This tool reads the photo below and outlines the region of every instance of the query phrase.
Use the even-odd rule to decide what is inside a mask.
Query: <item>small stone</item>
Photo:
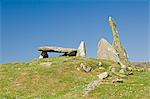
[[[89,84],[88,84],[87,88],[88,92],[90,89],[90,91],[94,89],[95,87],[99,85],[101,81],[100,80],[96,80],[94,81]]]
[[[132,71],[133,70],[132,67],[127,67],[128,72],[129,71]]]
[[[105,68],[103,67],[99,67],[100,70],[105,70]]]
[[[123,79],[119,78],[115,78],[117,79],[113,79],[112,82],[113,83],[117,83],[115,82],[122,83],[123,83]]]
[[[80,68],[77,68],[78,71],[80,71]]]
[[[118,72],[121,74],[126,75],[126,70],[124,69],[122,69]]]
[[[101,73],[97,75],[99,78],[100,79],[104,79],[108,77],[108,72],[105,72]]]
[[[133,75],[133,72],[129,72],[128,75]]]
[[[98,66],[102,66],[102,62],[100,62],[99,61]]]
[[[80,65],[80,69],[81,68],[86,72],[90,72],[92,68],[84,65],[82,62]]]
[[[93,91],[95,87],[101,84],[101,80],[96,80],[92,81],[92,82],[88,84],[86,91],[83,95],[84,97],[89,95],[87,94],[92,91],[92,89]]]
[[[112,73],[116,72],[116,68],[114,67],[112,67],[111,70],[111,72],[114,72]]]

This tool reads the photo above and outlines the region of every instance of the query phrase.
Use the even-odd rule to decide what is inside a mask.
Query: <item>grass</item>
[[[71,99],[83,99],[82,95],[85,91],[88,84],[94,80],[98,80],[98,77],[96,76],[99,72],[108,71],[109,67],[112,66],[120,68],[119,65],[113,62],[105,60],[101,60],[103,69],[98,67],[99,60],[93,58],[71,57],[53,57],[55,58],[43,59],[36,59],[31,62],[23,63],[16,63],[4,64],[0,65],[0,97],[13,98],[19,97],[20,98],[28,98],[39,97],[44,98]],[[150,72],[148,71],[141,72],[133,71],[134,73],[135,74],[124,78],[124,83],[120,83],[112,84],[110,80],[108,79],[107,78],[107,83],[105,83],[97,87],[93,91],[89,93],[89,98],[98,98],[105,99],[110,98],[114,99],[119,98],[129,98],[133,99],[135,98],[144,99],[148,99],[150,96],[150,91],[149,93],[150,87],[149,81],[150,76]],[[81,62],[82,63],[86,64],[86,66],[88,66],[92,67],[92,71],[88,73],[84,72],[80,67]],[[115,75],[111,75],[109,78],[115,77]],[[78,67],[81,70],[77,70]]]

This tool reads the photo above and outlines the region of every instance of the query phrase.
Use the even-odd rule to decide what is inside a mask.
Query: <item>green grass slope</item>
[[[10,98],[14,98],[18,97],[22,99],[23,98],[32,98],[34,97],[56,99],[83,99],[83,94],[86,90],[88,84],[94,80],[97,80],[98,78],[96,75],[101,72],[108,71],[109,71],[110,66],[120,68],[118,64],[111,62],[112,61],[101,60],[103,65],[100,69],[98,66],[99,60],[91,58],[73,57],[53,57],[55,58],[43,59],[36,59],[31,62],[23,63],[16,63],[4,64],[0,65],[0,97]],[[134,75],[130,75],[126,77],[123,78],[124,82],[122,83],[115,83],[115,84],[111,82],[111,78],[116,77],[118,76],[114,74],[110,74],[110,75],[101,85],[97,87],[91,92],[89,94],[88,98],[113,99],[123,98],[126,99],[128,98],[133,99],[146,99],[150,98],[150,72],[148,71],[139,72],[137,71],[133,71]],[[86,64],[86,66],[88,66],[92,67],[92,71],[88,73],[84,72],[80,67],[81,62],[82,63]]]

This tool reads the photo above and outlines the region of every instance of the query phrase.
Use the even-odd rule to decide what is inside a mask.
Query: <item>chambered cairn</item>
[[[116,62],[120,64],[122,68],[126,68],[127,67],[129,62],[128,61],[128,56],[126,51],[122,44],[120,39],[119,36],[117,29],[117,27],[116,23],[112,17],[109,17],[109,23],[112,30],[113,38],[113,43],[111,44],[106,40],[103,38],[99,41],[98,45],[97,58],[99,59],[103,59],[110,60]],[[41,54],[39,58],[48,58],[48,56],[47,52],[50,52],[63,53],[62,57],[63,56],[77,56],[86,57],[86,46],[84,41],[81,41],[80,45],[79,45],[78,49],[74,48],[67,48],[59,47],[49,46],[45,46],[38,48],[38,51],[41,51]]]
[[[119,39],[119,34],[118,32],[116,23],[112,17],[109,17],[109,23],[112,30],[113,38],[113,42],[112,44],[108,43],[108,41],[104,39],[101,39],[98,44],[97,58],[99,59],[103,59],[110,60],[116,62],[117,62],[123,67],[129,66],[128,65],[128,56],[126,51],[121,42],[120,37]]]

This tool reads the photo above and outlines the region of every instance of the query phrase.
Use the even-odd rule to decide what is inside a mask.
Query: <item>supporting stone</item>
[[[42,51],[41,55],[40,53],[39,59],[46,58],[48,58],[48,55],[46,51]]]
[[[77,51],[77,52],[76,56],[80,56],[85,57],[86,55],[86,46],[84,41],[81,41],[81,42]]]
[[[118,32],[116,23],[112,17],[109,17],[109,23],[112,30],[113,36],[113,44],[112,44],[114,48],[117,52],[120,60],[123,64],[128,65],[128,56],[126,51],[121,42],[120,38],[119,37],[119,33]]]

